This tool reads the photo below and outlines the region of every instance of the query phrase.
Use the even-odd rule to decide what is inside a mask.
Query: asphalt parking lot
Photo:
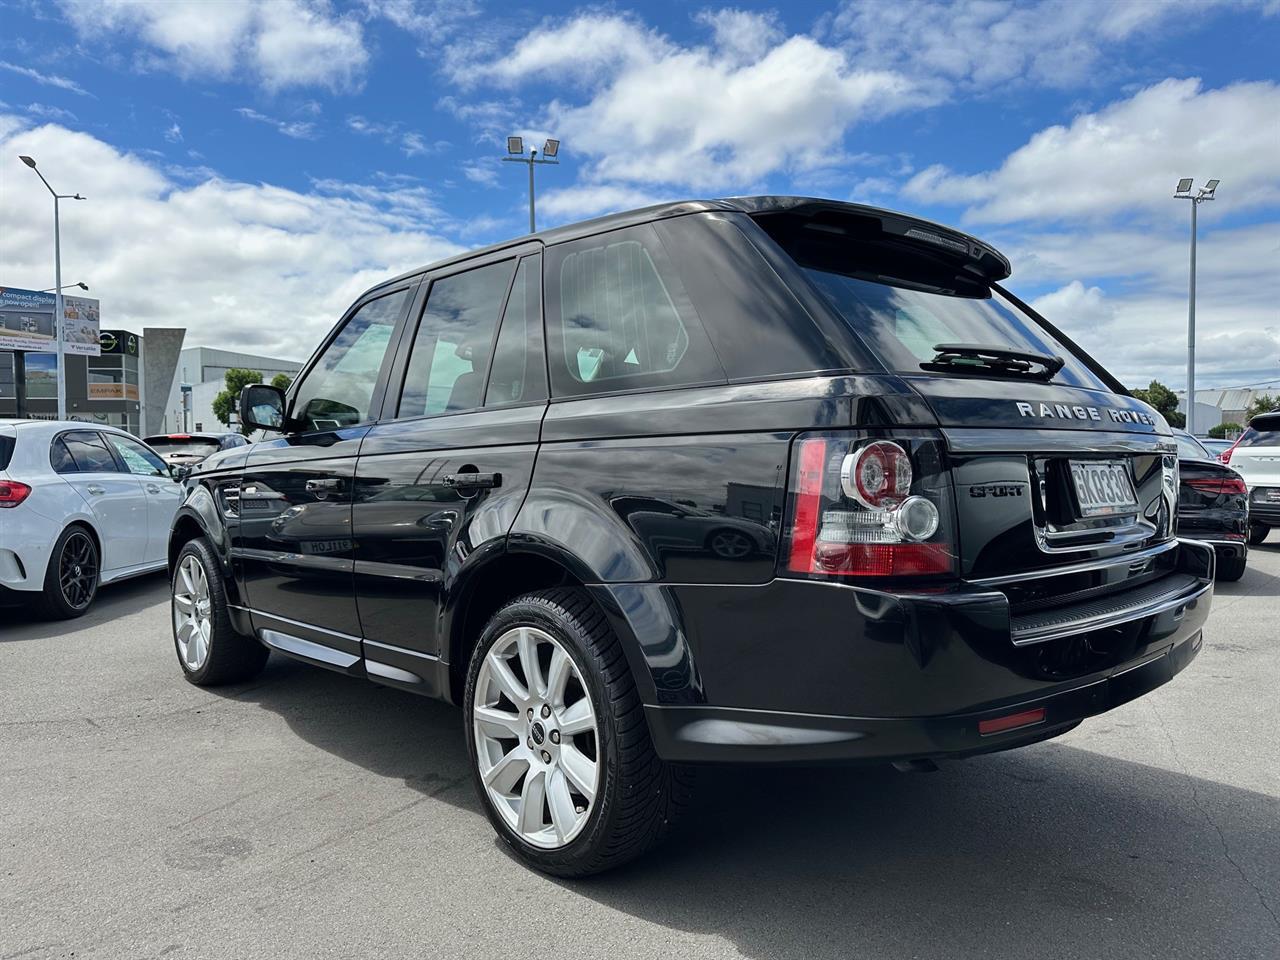
[[[500,850],[471,790],[458,715],[453,708],[274,657],[258,682],[213,692],[183,682],[172,649],[163,576],[107,589],[85,619],[55,626],[0,610],[0,958],[540,957],[958,958],[962,957],[1255,958],[1280,956],[1280,536],[1273,534],[1240,583],[1220,585],[1202,654],[1175,682],[1058,740],[1011,753],[949,764],[936,774],[901,775],[886,769],[716,770],[705,777],[697,810],[670,843],[631,868],[585,882],[557,882],[529,872]]]

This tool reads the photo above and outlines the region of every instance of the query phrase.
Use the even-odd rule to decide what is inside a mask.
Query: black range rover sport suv
[[[955,230],[886,210],[807,198],[759,197],[669,204],[545,232],[407,273],[369,290],[341,319],[286,395],[269,386],[249,386],[240,399],[244,422],[272,431],[264,441],[211,456],[191,479],[170,540],[175,644],[184,675],[196,685],[243,681],[261,669],[269,652],[460,704],[477,791],[498,834],[531,865],[556,875],[586,875],[628,860],[652,845],[687,803],[691,767],[709,762],[891,761],[905,768],[1042,741],[1165,683],[1198,653],[1214,580],[1213,548],[1176,538],[1178,450],[1165,421],[1042,317],[1000,286],[1011,266],[997,250]]]

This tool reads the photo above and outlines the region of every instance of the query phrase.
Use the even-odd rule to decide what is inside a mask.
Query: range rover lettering
[[[1002,286],[1011,265],[995,248],[944,226],[872,207],[787,196],[667,204],[547,231],[406,273],[373,288],[348,309],[286,394],[266,385],[246,386],[239,405],[247,425],[272,431],[264,441],[211,455],[191,478],[169,540],[175,645],[183,674],[196,685],[247,681],[272,653],[459,704],[476,789],[499,836],[531,866],[562,877],[595,873],[636,857],[662,836],[688,802],[691,770],[704,763],[891,762],[903,769],[1045,741],[1167,682],[1197,655],[1213,591],[1214,548],[1177,538],[1178,451],[1167,425],[1065,335]]]

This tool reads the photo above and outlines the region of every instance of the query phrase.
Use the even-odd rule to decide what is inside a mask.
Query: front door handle
[[[441,479],[445,486],[456,489],[490,489],[500,487],[503,476],[499,473],[488,473],[466,472],[468,473],[450,474],[446,475]]]
[[[339,490],[341,486],[341,478],[320,478],[307,480],[305,484],[305,490],[309,493],[326,493]]]
[[[158,494],[161,492],[160,487],[155,484],[147,484],[147,491],[152,494]]]
[[[102,495],[105,491],[101,486],[95,485],[89,485],[86,489],[91,495]]]

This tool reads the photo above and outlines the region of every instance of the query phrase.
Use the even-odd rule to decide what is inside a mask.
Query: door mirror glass
[[[261,429],[279,431],[284,428],[285,393],[275,386],[260,384],[251,384],[242,388],[239,407],[241,420],[245,426]]]

